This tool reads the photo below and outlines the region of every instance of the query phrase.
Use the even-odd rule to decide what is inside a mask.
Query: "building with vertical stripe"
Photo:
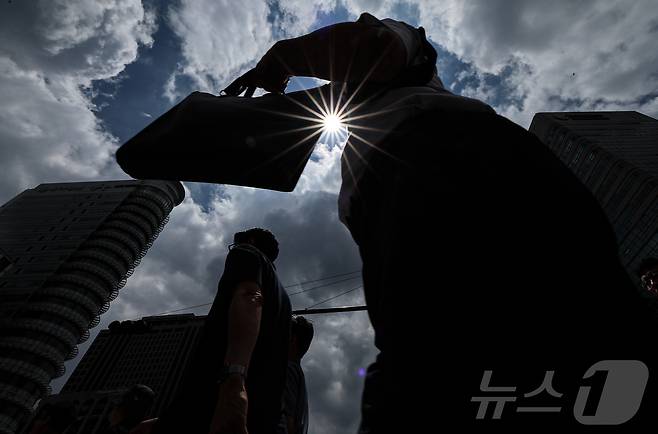
[[[63,362],[76,356],[78,344],[89,338],[88,329],[99,324],[99,315],[105,312],[166,223],[171,210],[184,199],[184,188],[176,181],[121,181],[43,184],[23,192],[0,208],[0,433],[15,433],[27,419],[36,402],[50,392],[49,382],[64,373]]]
[[[658,257],[658,120],[634,111],[613,112],[572,112],[538,113],[534,116],[530,129],[560,158],[594,194],[603,208],[615,231],[619,247],[620,258],[633,278],[637,280],[637,270],[642,262],[649,257]]]

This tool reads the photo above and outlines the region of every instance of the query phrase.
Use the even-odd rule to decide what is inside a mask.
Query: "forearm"
[[[286,417],[287,429],[287,434],[297,434],[297,430],[295,424],[294,418],[291,416],[287,415]]]
[[[273,62],[292,76],[310,76],[328,80],[358,82],[366,78],[371,82],[390,82],[405,68],[406,54],[402,41],[393,32],[358,23],[348,22],[329,26],[300,37],[277,42],[264,57],[266,62]]]
[[[263,300],[261,291],[257,284],[253,282],[242,282],[236,289],[229,308],[228,317],[228,334],[227,349],[224,361],[225,364],[236,364],[244,366],[248,366],[259,333]]]

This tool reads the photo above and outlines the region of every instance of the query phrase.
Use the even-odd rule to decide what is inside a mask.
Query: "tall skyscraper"
[[[598,199],[614,228],[619,245],[621,259],[632,278],[637,279],[637,269],[644,260],[650,257],[658,257],[658,120],[634,111],[614,112],[573,112],[536,113],[529,130],[535,134],[570,168]]]
[[[0,433],[14,433],[27,418],[37,400],[48,393],[50,380],[64,373],[63,362],[77,355],[77,344],[89,338],[88,329],[98,324],[100,315],[109,309],[109,305],[166,223],[169,212],[184,199],[184,188],[176,181],[121,181],[45,184],[23,192],[0,208]]]
[[[178,389],[185,369],[190,360],[199,338],[206,317],[192,314],[175,315],[146,317],[136,321],[114,321],[107,329],[100,332],[84,356],[59,394],[50,396],[43,400],[40,408],[54,404],[68,404],[75,408],[78,414],[78,421],[71,430],[71,434],[76,433],[93,434],[101,431],[113,406],[112,401],[124,391],[136,384],[148,385],[156,394],[155,400],[150,412],[150,417],[157,417],[165,410]]]

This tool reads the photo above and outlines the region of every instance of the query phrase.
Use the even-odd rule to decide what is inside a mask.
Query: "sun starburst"
[[[369,166],[367,159],[359,153],[352,139],[357,141],[374,151],[384,154],[391,158],[397,159],[371,139],[372,133],[388,133],[386,129],[374,127],[382,121],[372,123],[375,119],[395,111],[395,102],[391,102],[374,110],[371,103],[379,94],[356,98],[374,70],[386,56],[388,50],[384,50],[379,58],[362,78],[356,87],[352,87],[349,92],[346,90],[347,82],[353,59],[350,60],[345,76],[342,80],[334,81],[332,72],[329,88],[302,89],[307,97],[307,104],[295,98],[288,98],[289,102],[301,108],[301,113],[296,113],[264,109],[262,111],[302,121],[306,125],[299,125],[287,130],[281,130],[262,137],[283,135],[291,133],[309,132],[307,135],[258,166],[259,169],[272,163],[310,140],[333,147],[347,148],[359,157],[360,163]],[[289,70],[291,76],[295,75],[294,71],[286,65],[283,59],[279,59],[282,65]],[[312,71],[311,64],[304,52],[310,70]],[[330,65],[334,61],[330,52]],[[351,176],[354,177],[352,170],[348,167]],[[343,88],[333,88],[334,84]]]
[[[337,133],[343,126],[342,121],[336,114],[332,113],[324,117],[322,121],[323,121],[323,127],[326,132],[333,133]]]

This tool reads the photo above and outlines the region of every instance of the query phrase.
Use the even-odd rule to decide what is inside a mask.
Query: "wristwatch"
[[[241,375],[243,379],[246,379],[247,369],[245,366],[236,364],[230,364],[228,365],[224,365],[218,381],[216,382],[220,383],[224,382],[230,375],[235,374]]]

